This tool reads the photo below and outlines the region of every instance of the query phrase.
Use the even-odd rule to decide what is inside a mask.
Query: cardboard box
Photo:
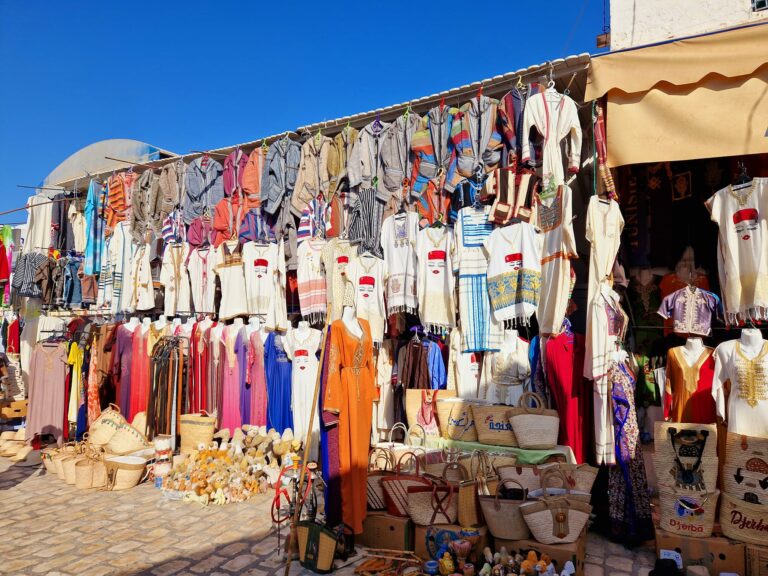
[[[684,568],[698,565],[707,567],[711,574],[717,575],[723,572],[739,574],[741,576],[746,576],[746,563],[745,544],[720,537],[698,538],[674,534],[656,529],[656,547],[657,557],[660,556],[662,550],[677,552],[682,558]]]
[[[746,544],[746,576],[768,576],[768,547]]]
[[[368,514],[363,524],[363,533],[356,538],[356,542],[363,546],[393,550],[414,551],[414,537],[413,524],[409,518],[403,518],[381,513]]]
[[[586,528],[579,538],[574,542],[569,544],[549,545],[542,544],[534,540],[509,540],[495,539],[495,551],[499,551],[503,545],[509,553],[515,553],[519,552],[524,555],[530,550],[534,550],[539,554],[546,553],[552,560],[556,562],[556,572],[560,573],[563,569],[566,562],[571,561],[576,569],[576,576],[584,576],[587,533]]]
[[[451,532],[455,534],[455,538],[450,539],[457,539],[459,533],[464,529],[458,525],[435,525],[430,527],[422,526],[415,526],[415,537],[414,546],[416,555],[424,561],[432,559],[427,548],[427,542],[428,530],[430,530],[429,535],[432,539],[439,535],[441,531]],[[489,545],[489,535],[486,526],[475,528],[469,529],[480,533],[480,537],[473,549],[473,554],[482,555],[483,548]]]

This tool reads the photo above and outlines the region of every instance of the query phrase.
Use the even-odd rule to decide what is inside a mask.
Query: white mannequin
[[[754,328],[742,329],[740,340],[740,347],[743,354],[750,359],[754,359],[761,352],[764,342],[760,330]]]
[[[342,321],[351,334],[359,339],[363,337],[363,329],[357,319],[354,307],[350,306],[344,306],[342,313]]]
[[[150,317],[145,317],[142,319],[141,326],[141,333],[144,334],[148,331],[150,326],[152,322]]]
[[[704,345],[702,339],[697,337],[692,337],[687,339],[682,351],[688,365],[693,366],[701,356],[704,349]]]
[[[244,324],[243,318],[237,317],[233,320],[232,324],[238,331],[243,328]]]
[[[517,345],[518,334],[517,330],[513,329],[509,329],[504,331],[504,338],[503,345],[506,350],[515,350]]]
[[[251,316],[249,319],[248,325],[246,326],[246,330],[249,337],[255,332],[261,328],[261,319],[257,316]]]
[[[138,317],[134,316],[133,315],[128,322],[124,324],[125,328],[132,332],[139,326],[140,322]]]
[[[176,329],[182,325],[182,321],[180,317],[174,317],[172,321],[171,329],[173,333],[174,331],[175,333]]]
[[[167,321],[165,317],[166,316],[160,316],[158,320],[154,322],[154,325],[157,330],[161,330],[165,328],[167,325]]]
[[[184,324],[187,329],[191,333],[192,330],[195,323],[195,317],[191,316],[187,318],[185,323]]]
[[[309,322],[301,320],[303,321],[299,321],[298,326],[296,330],[299,339],[304,340],[309,336],[310,332],[310,327]]]
[[[224,329],[224,322],[220,322],[211,328],[211,342],[221,342],[222,333]]]

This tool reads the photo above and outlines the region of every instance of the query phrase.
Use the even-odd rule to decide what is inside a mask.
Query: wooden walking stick
[[[284,576],[289,576],[290,568],[293,556],[292,551],[298,550],[298,543],[297,526],[301,511],[301,507],[299,499],[303,493],[307,467],[313,435],[313,424],[319,401],[320,387],[320,383],[325,355],[326,343],[329,332],[329,324],[325,324],[323,331],[323,337],[321,341],[320,356],[319,363],[309,421],[306,434],[297,492],[298,496],[294,507],[294,511],[291,521],[289,536],[286,544],[287,556],[287,560],[284,573]]]

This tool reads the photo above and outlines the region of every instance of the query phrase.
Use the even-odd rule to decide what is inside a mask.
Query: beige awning
[[[607,95],[607,128],[608,164],[612,167],[630,164],[762,153],[768,152],[768,25],[758,25],[649,47],[609,54],[592,59],[585,101]]]

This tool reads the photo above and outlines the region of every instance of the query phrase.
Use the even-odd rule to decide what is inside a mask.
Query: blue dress
[[[101,270],[101,255],[103,248],[105,222],[103,216],[103,207],[105,200],[102,196],[102,186],[94,180],[90,180],[87,198],[84,212],[85,224],[86,245],[85,247],[84,274],[91,275],[98,275]]]
[[[281,434],[287,428],[293,428],[292,403],[292,386],[291,382],[292,370],[292,364],[288,358],[282,344],[282,338],[273,331],[267,338],[264,349],[264,361],[268,401],[267,406],[267,428],[273,428]]]

